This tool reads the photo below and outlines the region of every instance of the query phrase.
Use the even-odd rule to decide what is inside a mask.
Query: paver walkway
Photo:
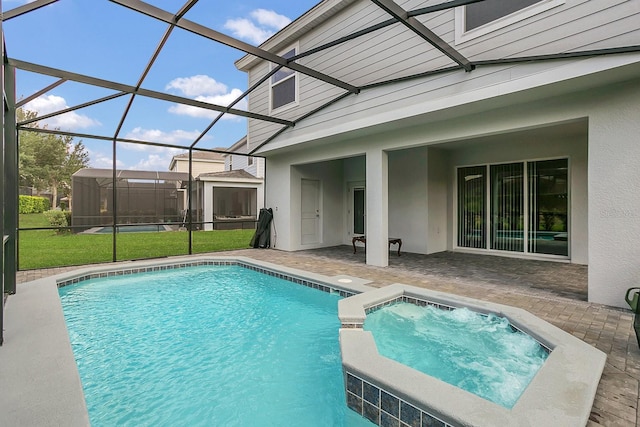
[[[354,254],[350,245],[296,252],[288,252],[266,249],[250,249],[216,253],[220,255],[245,256],[330,276],[344,274],[371,280],[371,285],[379,287],[394,283],[403,283],[523,308],[605,352],[608,357],[589,421],[588,426],[639,426],[640,351],[632,327],[633,317],[631,311],[587,302],[587,267],[572,264],[536,261],[481,255],[446,252],[427,256],[418,254],[404,253],[399,257],[392,251],[389,256],[389,268],[366,266],[364,250]],[[28,281],[73,269],[69,267],[18,272],[18,282]]]

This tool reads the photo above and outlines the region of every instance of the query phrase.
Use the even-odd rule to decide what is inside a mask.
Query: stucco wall
[[[292,191],[301,194],[301,179],[319,180],[320,184],[320,241],[316,244],[301,244],[300,239],[294,241],[293,245],[303,249],[317,247],[337,245],[342,241],[342,225],[344,207],[343,196],[343,187],[342,164],[340,160],[295,166],[292,171]],[[297,235],[300,236],[300,215],[292,216],[292,222],[296,222],[294,226]]]
[[[403,250],[418,253],[427,253],[428,242],[428,203],[427,198],[428,194],[427,183],[428,160],[426,146],[407,150],[391,151],[388,156],[389,166],[389,237],[397,237],[403,239]]]
[[[265,207],[273,209],[273,224],[271,240],[271,247],[279,249],[290,250],[291,225],[290,216],[294,206],[299,205],[300,201],[300,197],[294,198],[290,191],[291,183],[290,176],[291,168],[285,159],[274,158],[266,161],[269,172],[265,182]],[[281,235],[285,236],[284,239],[279,239]]]
[[[266,190],[266,207],[272,208],[274,212],[274,223],[277,234],[272,246],[279,249],[288,250],[296,250],[308,248],[342,244],[342,231],[344,203],[343,196],[343,172],[342,161],[329,161],[316,164],[310,164],[291,166],[291,158],[284,157],[279,159],[275,158],[267,161],[268,174]],[[321,196],[320,208],[321,212],[320,243],[312,245],[302,245],[300,231],[301,212],[300,208],[302,179],[312,179],[321,181]]]
[[[623,298],[628,287],[640,286],[640,82],[635,84],[622,85],[595,93],[589,123],[589,299],[605,304],[628,307]]]
[[[449,153],[445,150],[429,147],[428,152],[428,207],[429,207],[427,219],[428,227],[428,236],[427,253],[441,252],[447,249],[448,237],[447,230],[448,216],[449,164]]]

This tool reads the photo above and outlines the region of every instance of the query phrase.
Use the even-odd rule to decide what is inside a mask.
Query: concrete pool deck
[[[523,308],[606,353],[607,360],[588,423],[589,426],[638,426],[638,389],[640,381],[640,353],[632,327],[633,317],[631,311],[594,304],[581,300],[586,294],[586,267],[569,264],[507,259],[489,256],[444,253],[433,256],[419,256],[415,254],[403,254],[400,258],[390,253],[390,268],[366,267],[362,250],[355,255],[348,245],[329,249],[290,253],[274,250],[252,249],[217,253],[213,256],[244,256],[328,276],[348,275],[370,280],[373,287],[381,287],[397,282]],[[0,376],[3,390],[9,390],[8,396],[0,400],[0,415],[10,414],[15,419],[28,416],[37,421],[36,425],[71,425],[59,422],[63,416],[74,416],[74,408],[63,411],[64,402],[73,400],[72,391],[62,388],[61,379],[72,383],[77,375],[74,364],[71,372],[67,361],[56,349],[61,338],[43,331],[36,333],[30,326],[38,317],[38,299],[27,286],[19,285],[17,294],[8,298],[5,315],[5,345],[0,348]],[[79,268],[69,267],[18,272],[19,282],[26,282]],[[51,372],[45,377],[34,377],[27,359],[39,352],[49,355],[45,372]],[[76,425],[87,425],[88,421],[79,417]],[[116,263],[119,269],[127,263]],[[13,425],[34,425],[27,422]]]

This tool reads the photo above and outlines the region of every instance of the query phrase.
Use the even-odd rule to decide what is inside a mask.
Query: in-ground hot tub
[[[339,315],[341,322],[340,341],[348,407],[379,425],[440,426],[528,426],[533,425],[584,426],[587,422],[607,355],[588,344],[521,309],[395,283],[389,286],[350,297],[339,302]],[[367,312],[398,301],[434,306],[446,309],[465,307],[473,311],[507,318],[513,327],[529,335],[550,351],[549,356],[512,408],[508,409],[390,359],[379,355],[372,333],[362,330]]]

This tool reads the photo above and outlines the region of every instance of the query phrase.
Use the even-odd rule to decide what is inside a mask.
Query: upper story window
[[[247,160],[248,167],[249,166],[253,165],[253,157],[249,156]]]
[[[275,110],[279,108],[297,102],[297,89],[296,72],[287,68],[282,68],[270,78],[271,90],[271,109]],[[294,47],[280,55],[284,58],[290,58],[296,55],[296,49],[295,47]]]
[[[456,43],[461,43],[489,33],[505,27],[565,3],[565,0],[485,0],[480,2],[470,4],[456,9]]]

